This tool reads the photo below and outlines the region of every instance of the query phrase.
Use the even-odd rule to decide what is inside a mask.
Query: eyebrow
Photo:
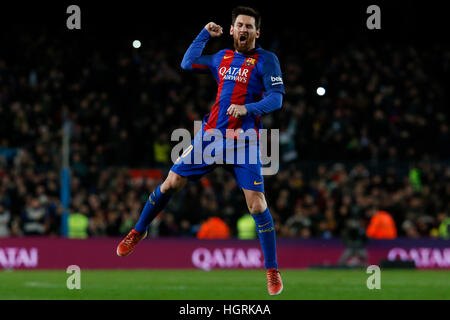
[[[249,23],[250,24],[244,24],[247,26],[252,26],[253,28],[253,24]],[[239,22],[236,23],[238,24],[242,24],[242,25],[245,23]]]

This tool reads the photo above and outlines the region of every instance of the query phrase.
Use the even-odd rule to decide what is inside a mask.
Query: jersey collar
[[[235,53],[245,56],[253,55],[255,54],[257,50],[261,48],[261,46],[257,44],[255,44],[255,48],[254,48],[246,53],[245,54],[237,52],[238,51],[234,50]]]

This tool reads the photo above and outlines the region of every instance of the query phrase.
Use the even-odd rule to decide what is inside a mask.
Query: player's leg
[[[191,144],[176,161],[169,172],[168,176],[164,182],[156,188],[154,192],[150,196],[145,206],[138,222],[135,227],[135,230],[140,233],[145,232],[153,219],[165,206],[169,202],[171,195],[181,190],[189,180],[194,181],[214,168],[214,164],[208,164],[204,162],[202,157],[198,158],[202,160],[197,164],[195,154],[202,153],[202,132],[198,132]]]
[[[160,211],[166,206],[170,199],[172,195],[179,191],[187,184],[188,178],[182,176],[170,170],[168,176],[162,184],[158,185],[149,197],[137,223],[134,229],[138,232],[141,233],[145,232],[153,220]]]
[[[265,197],[263,193],[258,191],[243,189],[247,205],[250,213],[255,221],[256,226],[264,256],[265,266],[266,269],[278,269],[276,250],[276,238],[273,220],[266,203]]]
[[[276,249],[276,237],[274,225],[272,217],[268,208],[264,194],[264,184],[263,177],[261,173],[261,169],[259,165],[231,165],[232,172],[240,188],[243,190],[247,205],[249,211],[255,221],[258,235],[263,253],[267,275],[267,282],[269,294],[274,295],[280,294],[283,288],[283,284],[281,278],[278,268]]]
[[[182,176],[170,170],[168,175],[164,182],[156,187],[149,197],[143,209],[139,219],[136,225],[120,243],[117,248],[117,254],[120,256],[127,256],[133,251],[137,243],[146,237],[147,233],[147,229],[156,216],[167,204],[169,202],[172,195],[180,190],[186,185],[188,178]]]
[[[147,234],[147,228],[159,212],[166,206],[170,199],[172,194],[176,193],[184,187],[189,180],[194,181],[198,179],[203,175],[214,169],[215,164],[208,164],[203,162],[195,163],[194,153],[202,153],[202,144],[198,150],[194,149],[195,143],[195,139],[201,139],[201,134],[197,134],[191,144],[177,160],[170,170],[168,175],[164,182],[153,191],[148,200],[134,229],[122,240],[117,249],[118,256],[125,256],[131,253],[136,245],[140,240],[144,239]]]
[[[267,274],[267,280],[268,290],[270,295],[277,295],[281,293],[283,289],[283,285],[278,267],[276,249],[276,235],[273,220],[267,205],[264,194],[262,192],[253,190],[243,189],[248,208],[255,221],[258,235],[264,256],[265,266]]]

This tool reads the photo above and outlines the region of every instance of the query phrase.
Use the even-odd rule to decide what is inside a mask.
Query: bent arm
[[[249,114],[256,116],[257,115],[263,115],[272,112],[281,108],[282,104],[283,97],[282,93],[278,92],[270,92],[267,96],[258,102],[253,103],[245,104],[245,106]]]

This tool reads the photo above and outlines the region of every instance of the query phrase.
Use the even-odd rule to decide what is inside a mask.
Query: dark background
[[[262,30],[268,33],[276,34],[278,29],[290,28],[295,32],[306,32],[315,34],[322,39],[335,38],[337,30],[341,39],[357,37],[370,37],[370,41],[390,38],[399,41],[447,41],[446,32],[449,28],[446,22],[445,3],[438,1],[285,1],[186,1],[181,2],[167,1],[138,1],[134,0],[118,2],[110,1],[73,1],[11,1],[2,3],[0,15],[2,30],[6,31],[13,25],[32,28],[38,26],[50,26],[52,32],[68,31],[65,26],[67,17],[66,8],[72,4],[80,5],[82,15],[82,29],[78,34],[89,34],[98,36],[97,41],[114,38],[118,40],[131,36],[150,37],[153,32],[182,32],[185,28],[202,26],[211,20],[226,27],[230,24],[230,12],[236,5],[248,5],[259,9],[263,17]],[[374,4],[381,8],[382,30],[372,31],[366,29],[367,7]]]

